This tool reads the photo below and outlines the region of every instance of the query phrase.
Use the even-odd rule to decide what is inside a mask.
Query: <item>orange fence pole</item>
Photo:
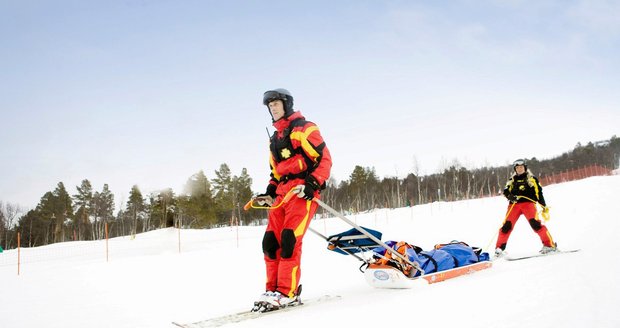
[[[108,243],[109,239],[108,230],[108,225],[106,221],[105,224],[105,229],[106,247],[106,262],[109,262],[109,247]]]
[[[20,262],[21,248],[20,234],[18,231],[17,235],[18,257],[17,264],[18,262],[17,269],[17,274],[20,275],[20,268],[21,260]]]

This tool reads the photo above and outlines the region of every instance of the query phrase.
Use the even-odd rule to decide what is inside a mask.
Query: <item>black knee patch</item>
[[[282,246],[281,257],[284,258],[290,258],[292,257],[296,242],[296,238],[293,230],[289,229],[284,229],[282,232],[281,238]]]
[[[506,221],[502,227],[501,226],[501,230],[503,233],[507,233],[511,231],[512,229],[512,223],[510,221]]]
[[[529,220],[530,225],[534,231],[537,231],[541,229],[542,227],[541,222],[537,220],[534,218],[530,219]]]
[[[272,259],[276,259],[276,253],[280,246],[279,245],[274,232],[272,231],[266,231],[264,235],[262,243],[263,251],[268,257]]]

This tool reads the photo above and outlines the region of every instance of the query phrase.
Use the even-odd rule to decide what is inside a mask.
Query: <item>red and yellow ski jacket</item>
[[[503,193],[506,197],[510,194],[517,196],[524,196],[528,198],[519,198],[518,203],[523,202],[531,202],[529,199],[539,202],[542,206],[547,206],[543,194],[542,187],[539,182],[538,178],[531,174],[529,170],[520,175],[513,174],[513,175],[507,182]]]
[[[277,187],[276,194],[281,195],[286,194],[291,188],[303,183],[307,176],[311,175],[322,187],[329,177],[332,164],[331,156],[320,133],[317,125],[305,119],[300,112],[295,112],[288,117],[276,121],[273,125],[276,129],[270,140],[270,156],[271,178],[269,183]]]

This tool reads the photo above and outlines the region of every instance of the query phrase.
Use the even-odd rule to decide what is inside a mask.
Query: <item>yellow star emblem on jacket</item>
[[[284,159],[288,159],[291,155],[291,151],[287,148],[285,148],[281,150],[281,157]]]

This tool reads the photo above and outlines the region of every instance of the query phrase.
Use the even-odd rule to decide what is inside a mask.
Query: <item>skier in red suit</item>
[[[263,102],[268,108],[273,120],[273,125],[276,130],[270,139],[270,156],[271,178],[265,193],[257,196],[256,200],[261,203],[279,204],[287,193],[295,188],[296,195],[279,207],[269,210],[267,226],[262,243],[267,276],[266,290],[257,303],[267,302],[277,307],[285,306],[297,300],[298,289],[301,273],[300,265],[303,238],[319,204],[311,200],[320,196],[320,191],[325,188],[325,182],[329,177],[332,164],[331,157],[317,126],[304,118],[301,113],[293,110],[293,96],[285,89],[275,89],[264,93]]]
[[[543,245],[540,253],[549,253],[557,250],[557,245],[553,240],[547,228],[539,219],[535,203],[536,202],[543,206],[543,216],[548,214],[548,210],[541,186],[538,179],[528,170],[525,160],[519,159],[513,163],[514,173],[507,183],[503,193],[509,201],[508,212],[502,226],[499,230],[499,233],[496,245],[495,257],[500,257],[504,255],[504,251],[511,233],[517,221],[522,214],[525,216],[534,232],[537,233]]]

